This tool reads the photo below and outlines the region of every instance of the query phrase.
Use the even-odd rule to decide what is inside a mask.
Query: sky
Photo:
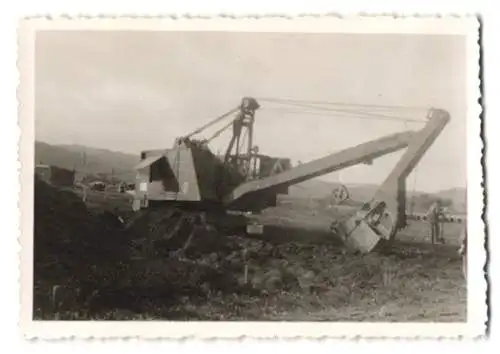
[[[443,108],[450,112],[451,121],[408,179],[407,188],[429,192],[466,186],[466,85],[465,38],[457,36],[382,34],[339,34],[195,32],[160,32],[88,31],[41,31],[37,33],[35,55],[35,139],[52,144],[76,144],[136,154],[142,150],[171,147],[176,137],[184,135],[237,106],[244,96],[365,104],[429,107]],[[356,119],[340,116],[316,115],[307,110],[286,108],[263,100],[256,116],[255,141],[261,153],[304,162],[395,132],[422,127],[407,123]],[[348,183],[381,183],[402,154],[396,153],[379,159],[371,166],[355,166],[321,178]],[[222,135],[211,146],[213,150],[222,151],[229,141],[229,135]],[[425,119],[425,110],[412,112],[411,118]],[[397,113],[409,117],[402,111]]]

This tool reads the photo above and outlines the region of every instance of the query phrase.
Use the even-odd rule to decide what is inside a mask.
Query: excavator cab
[[[142,152],[140,163],[135,167],[136,173],[136,189],[134,205],[135,210],[147,208],[168,202],[178,204],[185,203],[186,205],[205,204],[211,205],[220,203],[220,197],[230,189],[244,182],[244,176],[234,169],[229,168],[205,146],[199,142],[186,139],[178,139],[172,149],[146,151]]]

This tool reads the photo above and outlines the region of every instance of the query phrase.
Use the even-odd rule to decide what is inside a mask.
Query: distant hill
[[[466,190],[463,188],[454,188],[445,190],[433,194],[415,191],[407,191],[407,196],[408,208],[412,209],[416,212],[423,212],[428,209],[436,198],[451,202],[450,211],[461,213],[466,213]],[[300,199],[317,199],[328,198],[339,185],[338,183],[325,181],[317,179],[313,179],[294,186],[291,186],[289,190],[289,197]],[[374,195],[379,187],[378,185],[373,185],[367,184],[363,185],[357,184],[345,184],[349,192],[351,200],[358,202],[362,202],[370,200]]]
[[[100,173],[109,174],[113,173],[117,177],[127,180],[134,179],[133,166],[138,163],[139,157],[135,155],[77,145],[52,145],[42,142],[35,142],[35,143],[35,163],[52,165],[81,172],[85,169],[86,173],[96,174]],[[84,155],[86,162],[86,168],[84,168]]]
[[[35,163],[47,164],[69,169],[74,169],[80,173],[83,169],[83,154],[86,154],[87,165],[86,172],[93,174],[113,174],[117,177],[129,181],[133,181],[134,177],[133,167],[138,163],[139,156],[113,151],[77,145],[52,145],[42,142],[35,142]],[[313,179],[290,187],[289,194],[290,198],[305,199],[317,199],[328,198],[339,184],[318,179]],[[455,188],[437,192],[433,196],[453,201],[453,209],[459,212],[466,212],[466,193],[464,188]],[[345,184],[353,201],[367,201],[374,195],[379,186],[367,184]],[[408,192],[408,199],[415,198],[418,204],[428,204],[430,199],[426,193],[416,192],[417,193]]]
[[[439,198],[451,200],[452,201],[454,206],[457,211],[465,212],[467,209],[467,202],[466,195],[467,193],[465,188],[453,188],[451,189],[443,190],[435,194],[439,197]]]
[[[302,198],[323,198],[331,195],[334,190],[341,185],[338,183],[325,181],[318,179],[313,179],[291,187],[289,191],[291,197]],[[369,184],[350,184],[346,183],[345,185],[349,192],[350,198],[354,200],[365,201],[371,198],[375,194],[379,187],[379,185]],[[414,193],[410,191],[406,192],[409,198],[415,194],[419,196],[419,192]]]
[[[334,190],[341,185],[338,183],[325,181],[318,179],[311,179],[313,180],[306,181],[297,185],[291,186],[289,190],[289,195],[294,198],[313,198],[311,199],[324,198],[330,196]],[[355,200],[367,200],[375,193],[378,188],[378,185],[355,185],[345,184],[348,190],[351,198]]]

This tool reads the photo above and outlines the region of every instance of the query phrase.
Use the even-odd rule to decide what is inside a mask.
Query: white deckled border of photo
[[[480,133],[480,122],[481,107],[477,101],[480,97],[479,58],[479,21],[474,17],[410,17],[396,18],[392,16],[344,16],[307,16],[294,18],[274,17],[231,18],[217,17],[210,19],[171,18],[167,16],[148,18],[64,18],[52,19],[38,18],[22,21],[18,29],[20,83],[18,95],[20,109],[19,124],[21,128],[20,152],[21,162],[21,191],[20,198],[21,220],[21,294],[21,329],[25,337],[47,339],[80,338],[166,338],[170,339],[191,338],[308,338],[312,339],[331,338],[475,338],[485,335],[487,319],[487,283],[483,269],[486,261],[485,238],[485,226],[482,219],[483,207],[483,175],[481,165],[483,144]],[[407,33],[435,35],[461,35],[466,37],[467,43],[467,156],[467,198],[469,246],[467,289],[467,323],[376,323],[324,322],[225,322],[117,321],[32,321],[33,245],[34,104],[34,51],[35,33],[39,30],[91,30],[221,31],[339,33]]]

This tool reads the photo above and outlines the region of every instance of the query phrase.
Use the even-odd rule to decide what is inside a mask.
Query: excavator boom
[[[332,224],[332,231],[341,237],[347,246],[356,251],[369,252],[377,245],[380,239],[393,241],[398,230],[406,226],[406,178],[413,170],[450,120],[449,113],[440,109],[431,109],[428,114],[428,121],[424,128],[418,131],[409,131],[388,136],[355,146],[268,177],[247,182],[236,187],[224,200],[228,209],[243,210],[254,204],[259,205],[258,201],[266,198],[266,195],[273,195],[276,189],[290,186],[323,175],[361,163],[369,163],[376,158],[406,148],[405,152],[391,172],[370,201],[356,214],[342,221],[337,221]]]
[[[319,159],[299,165],[293,168],[277,174],[264,178],[251,181],[243,184],[237,187],[226,197],[224,201],[230,208],[234,209],[243,208],[248,205],[253,197],[259,198],[265,191],[289,186],[342,169],[365,162],[369,163],[375,159],[382,156],[402,149],[408,146],[415,134],[412,130],[402,133],[398,133],[342,150]]]

